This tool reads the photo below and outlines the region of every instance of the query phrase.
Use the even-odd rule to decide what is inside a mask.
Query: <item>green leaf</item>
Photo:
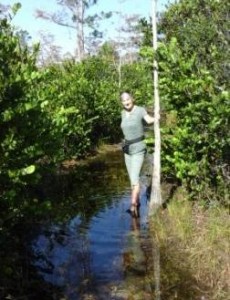
[[[21,7],[22,6],[21,3],[17,2],[19,3],[15,3],[12,7],[12,11],[14,15],[17,13],[17,12]]]
[[[22,170],[22,175],[29,175],[35,172],[36,167],[34,166],[36,165],[31,165],[27,167]]]

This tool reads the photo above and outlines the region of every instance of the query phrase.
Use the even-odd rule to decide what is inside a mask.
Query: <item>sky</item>
[[[57,4],[56,0],[1,0],[1,4],[6,5],[12,5],[17,2],[20,2],[22,6],[13,20],[12,23],[19,28],[28,32],[31,37],[31,43],[35,43],[41,41],[41,34],[45,35],[50,34],[54,36],[54,43],[62,48],[63,53],[68,52],[72,53],[75,48],[75,34],[74,30],[54,24],[46,20],[39,19],[35,17],[35,13],[36,9],[43,10],[50,12],[60,11],[61,7]],[[98,0],[98,4],[93,6],[88,10],[88,14],[92,14],[103,11],[105,12],[114,11],[120,12],[124,15],[130,15],[137,14],[149,18],[152,12],[151,0]],[[104,32],[105,39],[112,39],[116,34],[116,29],[124,22],[124,18],[114,16],[102,24],[102,29]],[[161,11],[164,10],[166,5],[174,0],[157,0],[157,11]]]

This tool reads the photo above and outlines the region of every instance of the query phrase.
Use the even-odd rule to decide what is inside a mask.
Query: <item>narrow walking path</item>
[[[120,174],[124,168],[121,154],[118,153],[108,160],[98,161],[96,167],[91,166],[91,182],[83,181],[87,185],[83,195],[85,198],[82,202],[86,208],[96,206],[100,208],[89,218],[83,214],[77,214],[63,222],[49,221],[38,227],[30,243],[30,248],[33,254],[33,265],[43,279],[54,287],[60,289],[65,300],[88,299],[94,300],[127,299],[132,295],[133,299],[148,299],[152,292],[151,286],[146,280],[146,276],[149,271],[152,252],[150,239],[148,235],[146,181],[145,174],[143,174],[141,197],[140,218],[134,219],[127,213],[130,203],[130,188],[125,174],[125,181],[121,190]],[[102,188],[112,175],[113,187]],[[71,199],[77,206],[79,199]],[[95,186],[91,185],[93,178]]]

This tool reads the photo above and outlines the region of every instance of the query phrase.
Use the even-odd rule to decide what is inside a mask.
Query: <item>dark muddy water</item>
[[[148,167],[145,167],[142,178],[140,218],[135,220],[126,212],[130,203],[130,189],[121,151],[115,151],[101,156],[90,163],[75,168],[70,172],[62,171],[56,176],[47,176],[43,184],[38,187],[35,194],[34,202],[44,200],[47,211],[35,218],[26,220],[11,231],[11,239],[5,245],[5,251],[1,258],[3,259],[4,276],[1,283],[1,299],[66,299],[70,300],[85,299],[126,299],[135,292],[137,285],[141,293],[140,299],[146,299],[152,292],[151,285],[143,279],[148,271],[149,257],[152,246],[145,242],[148,234],[147,213],[147,201],[146,191],[149,179],[148,174]]]
[[[190,271],[189,263],[186,262],[186,257],[181,258],[182,263],[175,261],[173,252],[163,248],[159,249],[156,243],[149,233],[147,216],[148,206],[147,190],[149,186],[151,170],[151,156],[147,156],[141,178],[141,197],[140,218],[134,219],[126,212],[130,203],[130,187],[121,151],[113,151],[98,157],[90,162],[71,169],[65,169],[52,174],[47,172],[42,182],[27,194],[25,200],[28,205],[18,222],[12,223],[10,218],[4,222],[4,226],[0,226],[0,300],[23,300],[153,300],[170,300],[174,299],[199,300],[209,300],[198,288],[196,280]]]

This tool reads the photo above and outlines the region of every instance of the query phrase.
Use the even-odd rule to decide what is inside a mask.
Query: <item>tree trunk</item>
[[[84,57],[84,19],[84,5],[83,0],[78,0],[77,3],[77,25],[76,23],[77,31],[77,42],[76,57],[78,61],[81,61]]]
[[[154,55],[153,67],[154,89],[154,114],[155,120],[154,125],[155,145],[154,147],[153,162],[152,185],[151,192],[149,208],[149,215],[153,215],[162,203],[161,192],[161,182],[160,178],[161,172],[161,159],[160,155],[161,147],[160,124],[159,115],[160,117],[160,102],[158,84],[158,65]],[[156,4],[157,0],[152,0],[152,22],[153,40],[153,44],[154,54],[157,49],[157,32],[156,9]]]

